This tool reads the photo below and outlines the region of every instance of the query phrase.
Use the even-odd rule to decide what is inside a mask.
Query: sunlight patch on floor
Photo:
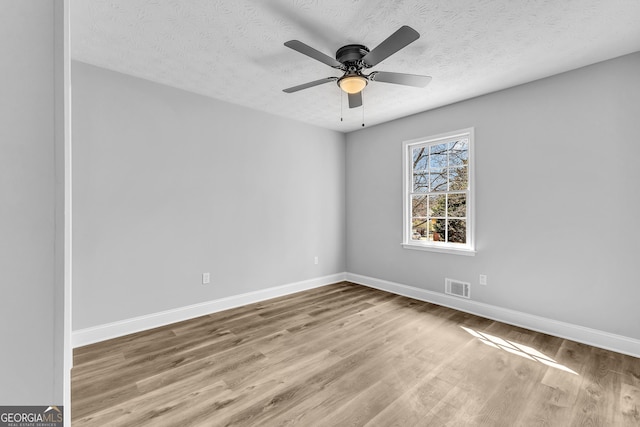
[[[532,347],[506,340],[499,337],[472,329],[467,327],[461,326],[461,328],[482,342],[482,343],[495,348],[504,350],[522,357],[539,362],[554,368],[576,375],[578,375],[576,372],[545,355]]]

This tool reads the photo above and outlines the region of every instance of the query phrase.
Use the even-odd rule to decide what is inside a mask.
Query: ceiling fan
[[[342,77],[328,77],[288,88],[282,91],[290,93],[335,81],[340,88],[348,94],[349,108],[355,108],[362,105],[362,91],[370,81],[374,81],[418,87],[425,87],[431,80],[431,76],[379,71],[374,71],[369,74],[364,74],[363,70],[373,67],[419,38],[419,32],[408,26],[403,26],[372,50],[363,45],[357,44],[351,44],[340,47],[337,51],[335,59],[297,40],[288,41],[283,44],[290,48],[343,72]]]

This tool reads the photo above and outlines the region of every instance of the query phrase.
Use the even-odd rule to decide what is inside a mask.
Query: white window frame
[[[420,250],[453,254],[473,256],[476,252],[475,247],[475,169],[474,154],[475,148],[474,127],[468,128],[427,137],[404,141],[402,145],[403,171],[403,239],[402,246],[406,249]],[[445,242],[416,241],[411,239],[412,225],[412,195],[418,193],[413,193],[413,160],[412,151],[416,146],[437,144],[455,140],[462,137],[469,138],[467,172],[468,181],[466,213],[466,225],[467,229],[466,244],[461,244]]]

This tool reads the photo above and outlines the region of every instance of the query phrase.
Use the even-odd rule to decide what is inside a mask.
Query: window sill
[[[459,248],[447,247],[443,246],[441,247],[431,246],[416,244],[402,243],[403,248],[407,249],[434,252],[444,253],[467,256],[475,256],[476,251],[471,249],[465,248]]]

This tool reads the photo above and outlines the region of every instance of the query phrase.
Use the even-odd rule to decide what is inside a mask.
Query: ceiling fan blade
[[[362,92],[358,92],[353,94],[348,94],[349,108],[356,108],[362,106]]]
[[[284,45],[303,54],[319,61],[334,68],[341,68],[342,64],[335,59],[313,48],[298,40],[291,40],[284,43]]]
[[[419,38],[420,36],[418,32],[409,26],[403,26],[386,39],[362,58],[362,60],[368,67],[372,67],[376,65],[393,54],[400,50]]]
[[[400,73],[379,71],[377,72],[373,72],[369,77],[374,81],[418,87],[425,87],[433,78],[429,76],[419,75]]]
[[[339,78],[336,77],[330,77],[322,79],[321,79],[292,87],[282,90],[287,93],[292,93],[301,90],[313,87],[319,85],[334,81],[335,81]]]

